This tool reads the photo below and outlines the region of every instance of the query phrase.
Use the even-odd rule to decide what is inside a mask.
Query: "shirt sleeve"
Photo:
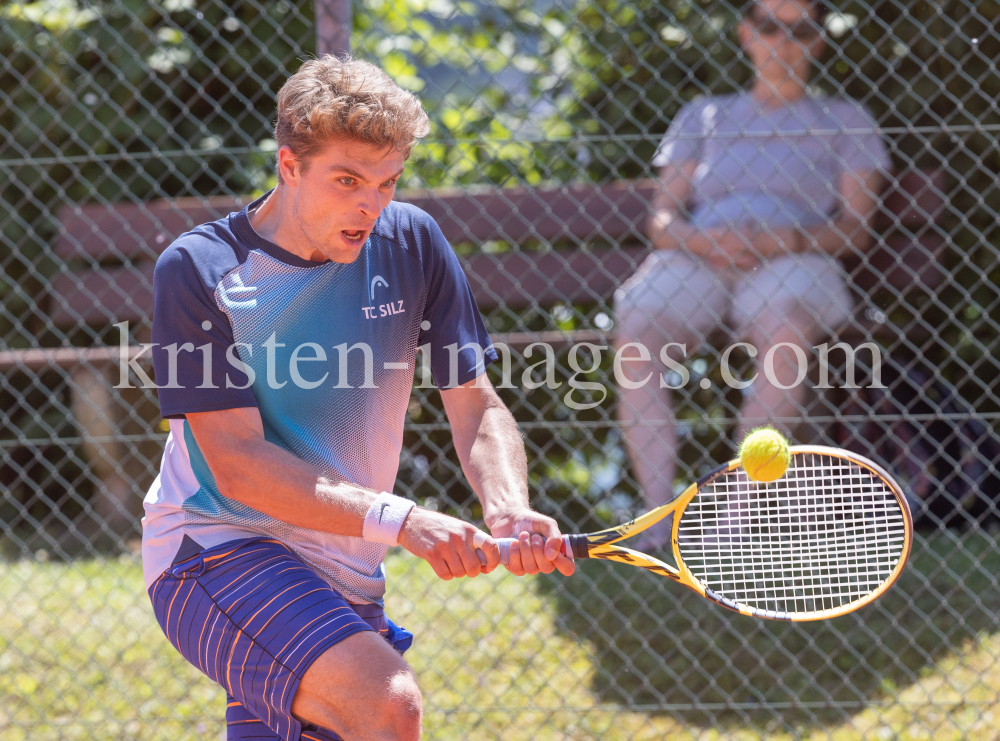
[[[188,251],[175,245],[163,253],[157,262],[154,273],[154,311],[152,329],[152,354],[162,418],[178,418],[190,413],[245,407],[257,407],[257,403],[241,363],[234,365],[227,355],[238,362],[239,358],[229,320],[216,304],[214,297]]]
[[[682,107],[671,123],[651,162],[653,166],[658,168],[671,164],[678,164],[688,161],[701,159],[702,139],[703,130],[694,109],[699,106],[695,103],[689,103]]]
[[[486,365],[497,360],[498,356],[487,331],[467,278],[454,252],[436,223],[429,219],[429,237],[431,241],[424,268],[426,278],[427,294],[418,342],[422,346],[430,344],[430,363],[435,382],[440,388],[449,388],[464,384],[484,373]]]
[[[892,167],[885,141],[878,130],[876,121],[862,105],[853,101],[845,102],[841,133],[837,137],[835,148],[845,172],[887,171]]]

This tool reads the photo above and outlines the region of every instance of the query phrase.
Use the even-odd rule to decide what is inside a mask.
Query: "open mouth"
[[[357,229],[359,230],[341,230],[344,237],[348,242],[357,243],[362,243],[367,235],[367,230]]]

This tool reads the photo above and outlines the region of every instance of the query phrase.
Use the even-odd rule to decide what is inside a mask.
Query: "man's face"
[[[758,0],[741,25],[741,41],[746,52],[755,66],[760,76],[776,86],[790,77],[796,77],[805,83],[811,60],[821,52],[823,42],[815,11],[810,11],[809,3],[796,0]]]
[[[356,260],[382,210],[393,198],[397,181],[403,171],[404,159],[402,153],[394,148],[378,149],[367,143],[347,139],[330,141],[303,165],[287,146],[279,150],[279,166],[285,186],[291,190],[292,213],[298,240],[313,250],[311,260],[327,259],[340,263],[351,263]]]

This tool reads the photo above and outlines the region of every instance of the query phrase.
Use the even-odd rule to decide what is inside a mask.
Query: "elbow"
[[[677,216],[674,212],[663,208],[653,210],[647,217],[645,225],[646,236],[654,247],[663,248],[672,246],[672,229]]]
[[[249,458],[239,454],[238,450],[234,449],[220,455],[218,451],[210,458],[206,457],[208,465],[218,491],[224,497],[242,502],[240,492],[245,490]]]
[[[659,221],[657,212],[654,211],[649,213],[645,221],[644,228],[645,233],[650,242],[654,244],[662,233],[662,226]]]
[[[236,493],[241,489],[236,476],[231,473],[221,471],[217,473],[213,470],[213,475],[218,492],[224,497],[235,500],[240,500]]]

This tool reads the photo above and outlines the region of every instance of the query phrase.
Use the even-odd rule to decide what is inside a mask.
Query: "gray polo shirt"
[[[704,97],[687,104],[676,116],[651,163],[656,167],[694,160],[698,162],[692,183],[691,222],[699,227],[751,225],[755,223],[772,227],[793,225],[808,226],[826,222],[839,208],[838,175],[850,171],[862,177],[875,170],[888,170],[890,163],[885,144],[877,130],[875,121],[860,103],[846,98],[824,98],[809,94],[789,105],[776,108],[764,108],[747,92],[728,95]]]

